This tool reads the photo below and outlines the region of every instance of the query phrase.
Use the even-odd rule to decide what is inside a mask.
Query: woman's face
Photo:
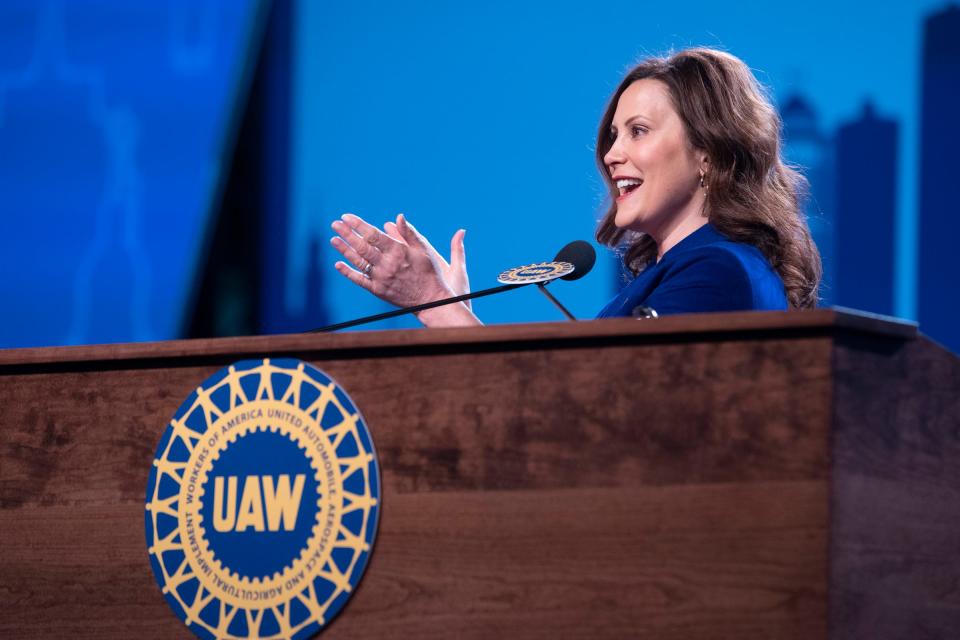
[[[609,178],[616,183],[617,190],[615,223],[617,227],[652,234],[656,239],[658,230],[666,229],[681,218],[691,213],[700,214],[703,203],[702,195],[698,194],[701,170],[705,167],[705,154],[697,152],[689,142],[681,120],[674,107],[666,84],[654,79],[642,79],[631,84],[619,97],[609,134],[614,143],[604,157]]]

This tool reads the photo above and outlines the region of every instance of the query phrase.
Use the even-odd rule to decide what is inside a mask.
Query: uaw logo
[[[562,261],[553,261],[533,264],[509,269],[499,274],[498,281],[505,284],[547,282],[568,275],[574,271],[574,264]]]
[[[177,410],[161,438],[148,482],[145,518],[148,553],[159,586],[172,609],[195,635],[201,638],[245,639],[268,638],[303,639],[315,634],[338,613],[356,587],[369,559],[377,527],[380,498],[379,472],[372,440],[359,410],[339,385],[314,367],[297,360],[241,361],[220,371],[202,383]]]

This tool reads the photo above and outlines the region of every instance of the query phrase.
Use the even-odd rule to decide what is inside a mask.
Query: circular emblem
[[[502,272],[498,277],[498,281],[505,284],[540,282],[550,281],[564,276],[574,271],[574,267],[571,263],[559,261],[538,263],[514,268]]]
[[[380,499],[379,473],[372,439],[360,413],[345,392],[333,380],[311,365],[295,360],[241,361],[210,376],[180,406],[160,439],[147,487],[145,521],[148,552],[157,582],[172,609],[199,638],[265,638],[304,639],[316,633],[339,612],[358,583],[369,559],[376,532]]]

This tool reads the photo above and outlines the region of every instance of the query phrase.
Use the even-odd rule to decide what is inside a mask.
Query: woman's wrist
[[[462,301],[424,310],[416,313],[416,317],[427,327],[433,328],[438,327],[449,327],[482,326],[482,322],[477,317]]]

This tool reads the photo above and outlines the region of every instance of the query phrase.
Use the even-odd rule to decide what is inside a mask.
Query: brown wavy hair
[[[815,308],[822,271],[821,262],[800,205],[807,192],[807,181],[799,172],[784,163],[781,157],[781,119],[763,89],[744,62],[729,53],[707,48],[691,48],[666,57],[651,57],[628,72],[611,98],[599,126],[595,159],[608,188],[610,203],[596,230],[596,240],[619,251],[627,268],[635,275],[651,264],[657,256],[657,245],[650,235],[617,228],[614,223],[617,191],[603,160],[614,142],[609,131],[620,96],[632,83],[645,78],[655,79],[666,85],[692,147],[705,151],[710,164],[704,180],[707,190],[705,213],[713,226],[727,238],[755,246],[764,254],[784,283],[790,308]]]

